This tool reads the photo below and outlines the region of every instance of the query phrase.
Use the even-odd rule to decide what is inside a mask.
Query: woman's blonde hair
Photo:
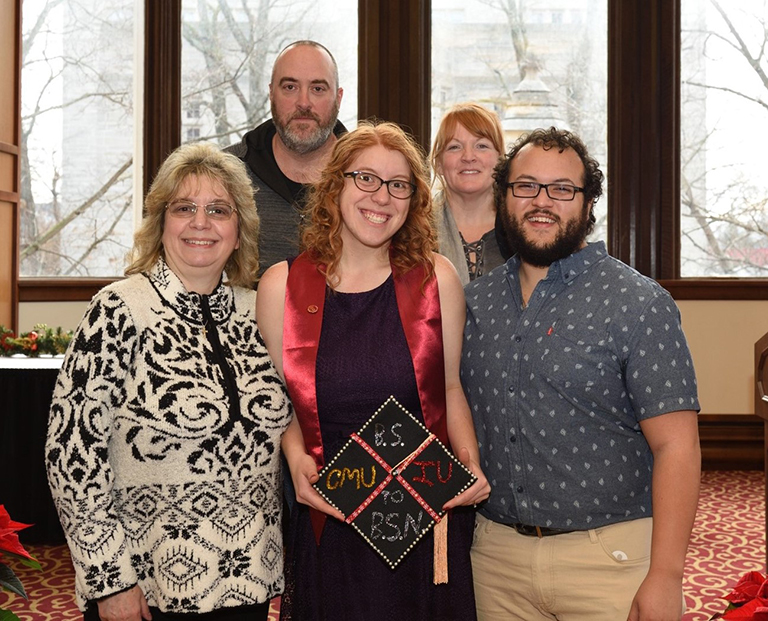
[[[414,139],[394,123],[386,122],[362,121],[357,128],[340,138],[334,147],[331,158],[322,172],[320,179],[310,190],[305,212],[305,219],[308,223],[302,233],[302,247],[308,251],[314,262],[324,265],[324,272],[329,285],[334,286],[337,282],[336,274],[341,256],[342,246],[341,232],[343,224],[339,201],[345,185],[344,172],[350,172],[350,164],[363,150],[379,145],[387,149],[401,153],[405,157],[411,172],[411,182],[416,185],[416,190],[411,198],[408,213],[402,226],[393,236],[390,247],[390,258],[396,272],[403,273],[420,264],[425,267],[427,278],[434,272],[434,262],[432,254],[436,247],[428,169],[424,152]]]
[[[438,163],[449,143],[453,138],[459,124],[476,137],[484,138],[490,141],[501,158],[505,151],[503,133],[500,120],[497,114],[476,103],[469,102],[455,105],[443,117],[434,140],[430,156],[430,162],[436,178],[444,188],[445,182],[443,177],[438,171]]]
[[[167,204],[175,199],[182,184],[190,176],[204,177],[219,182],[233,200],[237,219],[239,248],[233,251],[225,266],[228,284],[235,286],[252,287],[256,281],[259,263],[258,256],[259,219],[253,194],[254,190],[244,164],[236,156],[222,152],[217,146],[206,143],[193,143],[180,146],[168,156],[161,166],[145,199],[143,221],[134,236],[134,243],[126,276],[150,270],[164,252],[162,242]]]

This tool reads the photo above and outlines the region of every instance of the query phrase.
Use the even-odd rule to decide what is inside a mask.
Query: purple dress
[[[297,621],[336,621],[341,619],[402,621],[435,620],[471,621],[476,619],[470,558],[474,512],[468,509],[453,510],[449,522],[448,553],[449,584],[433,585],[433,538],[432,529],[393,571],[351,526],[330,518],[326,521],[319,547],[315,541],[307,507],[296,504],[290,519],[287,542],[286,589],[281,606],[281,619]],[[394,281],[391,275],[383,284],[371,291],[360,293],[330,293],[326,300],[316,368],[317,401],[326,464],[343,445],[351,433],[356,432],[391,394],[417,418],[423,421],[412,362],[397,308]]]

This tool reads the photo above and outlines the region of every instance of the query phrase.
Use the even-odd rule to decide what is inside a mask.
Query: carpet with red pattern
[[[82,614],[75,605],[74,594],[74,572],[67,546],[24,545],[30,554],[41,563],[42,571],[33,570],[18,563],[11,563],[14,573],[20,578],[28,597],[28,601],[16,595],[0,591],[0,608],[10,610],[19,617],[20,621],[55,621],[82,620]],[[271,605],[269,621],[277,621],[279,617],[279,598]]]
[[[720,599],[731,590],[741,576],[748,571],[758,571],[765,574],[766,566],[765,511],[765,485],[763,471],[713,471],[702,473],[702,482],[697,514],[685,564],[684,588],[688,610],[684,621],[707,621],[713,615],[724,610],[728,603]]]
[[[713,614],[724,611],[725,603],[722,598],[735,584],[741,575],[749,571],[765,572],[766,551],[765,546],[765,513],[763,473],[759,471],[703,472],[699,506],[685,566],[684,589],[688,611],[684,617],[684,621],[707,621]],[[26,546],[31,554],[40,561],[43,571],[36,571],[15,563],[11,566],[24,585],[30,600],[5,592],[0,592],[0,608],[10,609],[23,621],[62,621],[81,618],[73,599],[74,576],[69,555],[65,546]],[[277,621],[279,602],[273,602],[270,619]]]

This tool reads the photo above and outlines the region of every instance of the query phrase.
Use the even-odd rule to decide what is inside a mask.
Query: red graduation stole
[[[306,449],[313,458],[319,471],[324,465],[323,451],[316,397],[316,364],[326,293],[326,278],[305,252],[298,256],[291,265],[287,281],[283,333],[283,369],[289,394],[301,427]],[[437,281],[434,275],[425,283],[423,292],[424,268],[416,267],[399,276],[393,269],[396,298],[401,321],[413,363],[422,413],[426,425],[446,446],[450,446],[447,431],[445,374],[432,369],[444,369],[441,313]],[[327,515],[310,508],[313,527],[318,544]]]

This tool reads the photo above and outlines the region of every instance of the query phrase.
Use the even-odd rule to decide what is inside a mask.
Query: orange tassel
[[[434,550],[433,571],[434,575],[433,580],[433,584],[448,584],[448,563],[447,550],[448,544],[447,540],[448,522],[448,514],[446,513],[438,523],[434,526]]]

